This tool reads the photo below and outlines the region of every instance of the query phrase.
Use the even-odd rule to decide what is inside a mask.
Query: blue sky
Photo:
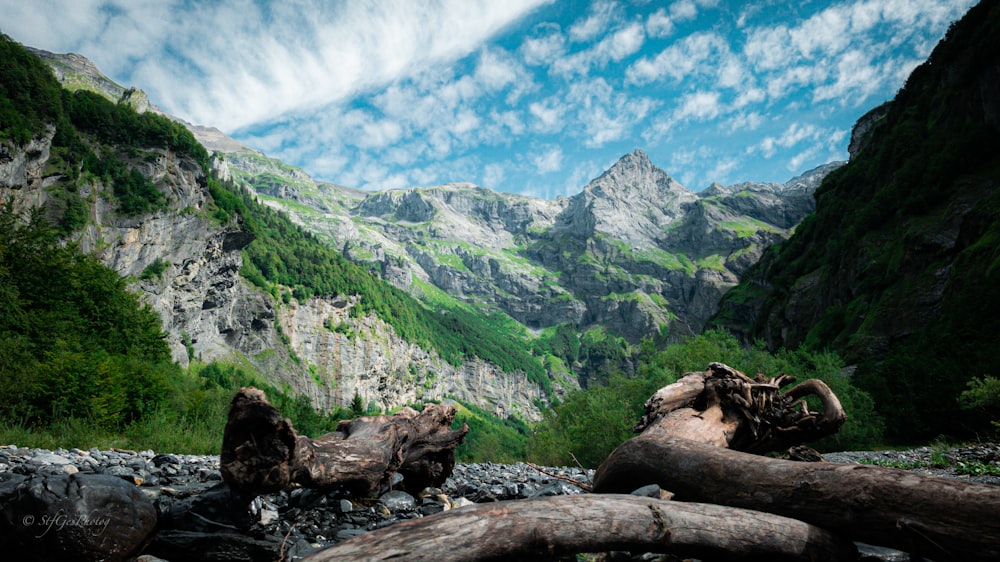
[[[573,194],[626,153],[641,147],[655,163],[694,191],[716,182],[783,181],[825,162],[846,159],[851,126],[861,114],[891,97],[974,0],[723,1],[719,0],[646,1],[442,0],[196,2],[192,0],[0,0],[0,30],[22,43],[50,51],[82,53],[116,82],[145,89],[154,104],[193,123],[216,127],[248,145],[302,168],[315,178],[351,187],[382,189],[466,181],[507,192],[550,198]]]

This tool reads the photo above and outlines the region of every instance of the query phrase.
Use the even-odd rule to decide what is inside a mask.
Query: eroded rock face
[[[24,147],[18,147],[6,142],[0,143],[0,189],[19,189],[23,187],[36,188],[41,187],[44,167],[50,156],[52,140],[55,134],[55,126],[50,126],[42,137],[32,138]]]
[[[296,353],[314,365],[310,381],[281,379],[303,393],[309,395],[317,405],[326,408],[349,404],[356,392],[367,404],[372,403],[384,409],[398,405],[453,396],[502,416],[514,414],[527,419],[536,419],[540,415],[533,403],[544,398],[542,391],[522,373],[505,373],[494,365],[480,360],[467,360],[460,366],[451,365],[438,356],[400,338],[391,327],[374,317],[353,318],[350,312],[356,301],[342,297],[312,299],[302,303],[294,302],[280,311],[278,321]]]

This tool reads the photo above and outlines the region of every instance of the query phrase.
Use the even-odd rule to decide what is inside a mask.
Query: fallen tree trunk
[[[428,486],[441,486],[454,469],[454,450],[464,439],[468,426],[458,430],[451,429],[456,409],[446,405],[426,404],[422,413],[406,407],[394,416],[374,416],[342,421],[335,431],[314,439],[297,434],[289,420],[283,418],[278,410],[268,402],[263,391],[250,387],[238,391],[231,403],[220,456],[220,468],[223,478],[234,490],[251,496],[299,486],[321,488],[340,486],[365,493],[376,489],[396,472],[404,475],[403,486],[410,491],[417,492]]]
[[[803,463],[752,455],[668,435],[643,435],[627,441],[612,453],[596,471],[593,491],[607,493],[627,492],[645,484],[655,483],[674,494],[675,500],[709,503],[764,511],[804,521],[862,542],[890,547],[938,560],[1000,560],[1000,488],[882,467],[832,463]]]
[[[527,559],[557,555],[618,550],[671,553],[713,560],[843,561],[856,559],[857,553],[852,543],[811,525],[770,514],[711,505],[673,502],[635,496],[611,495],[577,495],[477,504],[369,532],[307,556],[304,562],[329,562],[343,560],[395,560],[443,562],[472,560]]]

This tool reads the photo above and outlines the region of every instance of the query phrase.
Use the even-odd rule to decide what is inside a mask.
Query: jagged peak
[[[644,192],[660,192],[664,190],[678,192],[690,192],[666,172],[653,164],[646,153],[642,149],[637,149],[623,156],[606,171],[587,185],[583,190],[598,196],[611,196],[618,192],[634,189]]]

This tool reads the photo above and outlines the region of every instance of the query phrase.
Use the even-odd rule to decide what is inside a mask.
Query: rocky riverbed
[[[375,494],[360,496],[336,489],[323,492],[302,489],[259,496],[241,507],[221,479],[218,456],[157,454],[152,451],[31,449],[8,445],[0,448],[0,543],[20,546],[20,559],[52,559],[73,540],[87,541],[88,559],[127,560],[141,551],[143,560],[297,560],[321,548],[371,530],[474,503],[582,493],[594,472],[575,468],[537,468],[524,464],[459,464],[441,489],[428,488],[415,497],[400,490],[398,479]],[[829,461],[875,463],[998,485],[1000,477],[976,472],[996,472],[982,467],[1000,467],[1000,446],[992,443],[945,450],[927,447],[908,451],[851,452],[826,454]],[[904,555],[881,552],[879,560],[905,560]],[[134,541],[132,551],[120,545],[122,541]],[[107,506],[117,506],[110,515]]]

